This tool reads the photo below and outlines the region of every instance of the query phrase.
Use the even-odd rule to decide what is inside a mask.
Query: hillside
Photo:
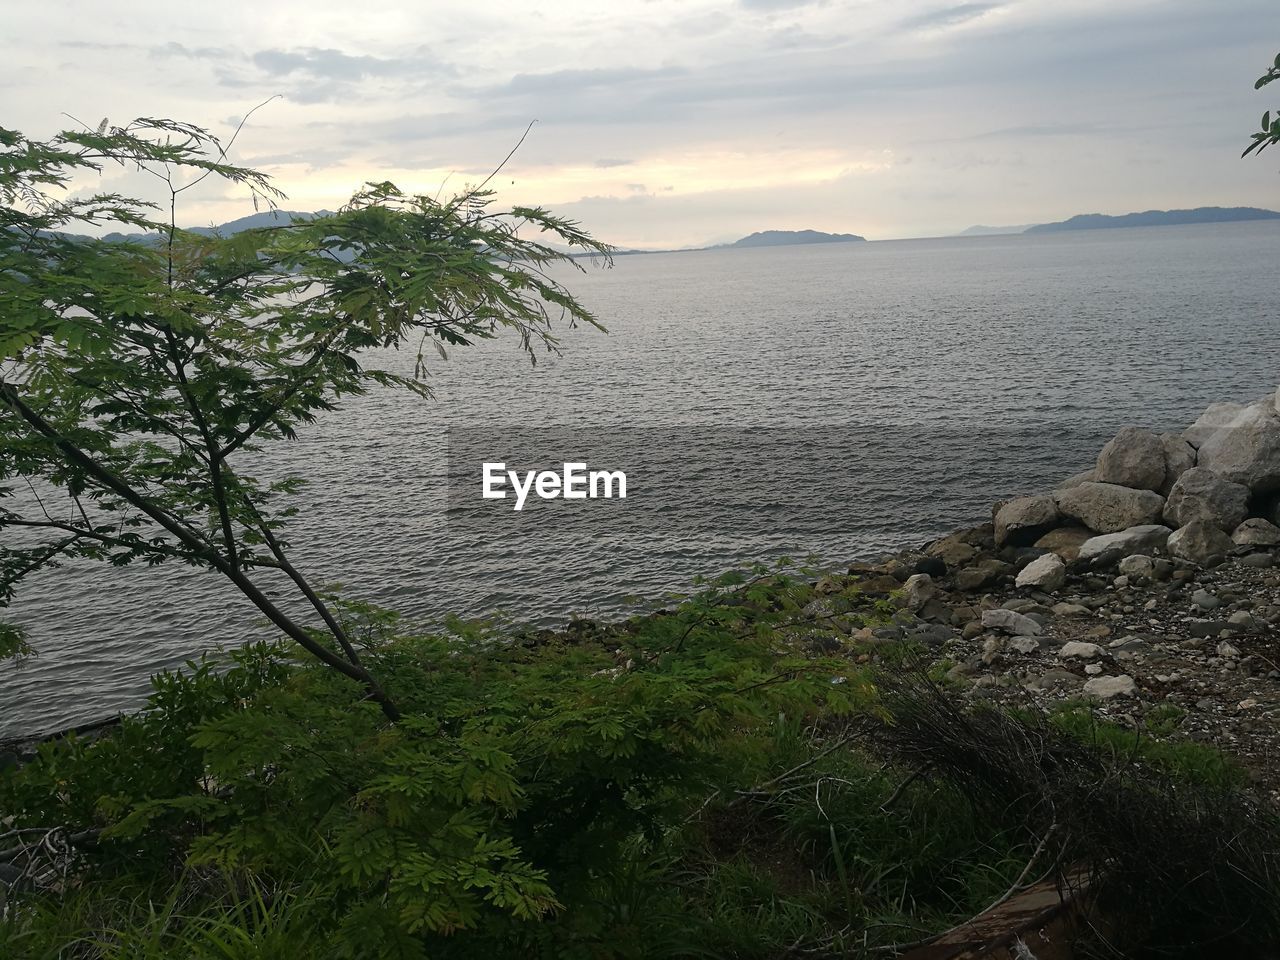
[[[866,237],[850,234],[834,234],[811,230],[790,231],[776,230],[767,230],[753,233],[723,247],[734,248],[798,245],[824,243],[863,242]]]
[[[1078,215],[1064,221],[1041,224],[1026,228],[1025,233],[1045,233],[1062,231],[1174,225],[1280,219],[1280,212],[1250,207],[1202,207],[1192,209],[1159,211],[1154,210],[1117,216],[1098,214]]]

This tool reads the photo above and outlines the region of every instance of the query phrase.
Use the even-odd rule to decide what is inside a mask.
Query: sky
[[[1274,0],[530,0],[304,2],[227,0],[198,4],[133,0],[0,0],[0,125],[42,138],[74,124],[152,116],[192,122],[227,138],[258,103],[231,150],[232,159],[272,174],[293,210],[335,209],[364,181],[392,180],[408,191],[445,195],[484,180],[533,127],[492,183],[504,204],[537,204],[579,221],[598,238],[625,247],[657,249],[725,242],[761,229],[810,229],[861,234],[871,239],[951,235],[971,225],[1028,224],[1088,213],[1219,205],[1280,208],[1280,154],[1239,159],[1265,108],[1280,108],[1280,95],[1252,88],[1280,49],[1280,5]],[[246,192],[210,181],[185,195],[178,222],[191,227],[221,222],[253,212]],[[76,188],[142,193],[146,178],[118,169]]]

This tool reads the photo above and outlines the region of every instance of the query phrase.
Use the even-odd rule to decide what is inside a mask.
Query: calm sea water
[[[1085,467],[1098,446],[1123,423],[1180,427],[1215,399],[1253,399],[1280,383],[1280,322],[1273,291],[1279,224],[1264,222],[1049,235],[886,242],[626,257],[566,280],[610,329],[565,331],[562,352],[532,367],[508,339],[460,350],[431,369],[437,398],[427,403],[386,391],[355,400],[303,433],[273,469],[307,475],[307,514],[290,531],[297,563],[320,581],[401,612],[410,626],[426,625],[445,614],[478,615],[500,607],[516,618],[554,624],[573,615],[616,616],[738,564],[811,554],[828,564],[922,540],[984,517],[992,500],[1013,492],[1042,489]],[[0,665],[0,736],[52,729],[137,706],[156,669],[177,666],[201,650],[269,635],[252,609],[212,575],[175,569],[113,571],[75,564],[31,579],[7,615],[27,626],[40,656],[19,666]],[[631,481],[626,502],[538,503],[520,513],[479,497],[479,461],[492,458],[531,468],[583,457],[600,467],[625,468]],[[412,357],[391,356],[387,365],[411,369]]]

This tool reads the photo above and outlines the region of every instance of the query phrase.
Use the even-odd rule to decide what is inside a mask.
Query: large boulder
[[[1096,566],[1106,566],[1133,555],[1149,556],[1157,551],[1165,549],[1173,531],[1169,527],[1154,524],[1136,526],[1117,532],[1096,536],[1084,542],[1079,548],[1078,559]]]
[[[1105,445],[1098,457],[1095,469],[1095,482],[1108,483],[1139,489],[1158,491],[1164,482],[1166,470],[1164,445],[1159,437],[1150,431],[1133,426],[1126,426],[1119,431],[1116,436]]]
[[[994,517],[994,536],[997,547],[1007,543],[1016,546],[1028,546],[1042,535],[1057,526],[1060,521],[1060,515],[1052,497],[1044,495],[1021,497],[1009,501],[998,507]]]
[[[1231,422],[1244,408],[1242,404],[1231,402],[1218,402],[1210,405],[1205,411],[1181,436],[1197,449],[1216,432]]]
[[[1235,546],[1231,538],[1215,524],[1201,520],[1196,520],[1174,532],[1168,539],[1167,548],[1170,555],[1199,564],[1206,564],[1218,558],[1222,558],[1230,554]]]
[[[1280,546],[1280,527],[1265,519],[1259,518],[1251,518],[1244,521],[1236,528],[1232,535],[1232,539],[1235,544],[1241,546],[1272,547]]]
[[[1280,417],[1272,404],[1263,405],[1259,403],[1245,408],[1201,444],[1197,456],[1198,465],[1212,470],[1227,480],[1245,485],[1258,494],[1280,489]]]
[[[1248,514],[1249,487],[1225,479],[1207,467],[1197,466],[1183,473],[1171,489],[1163,513],[1164,519],[1171,527],[1181,527],[1198,520],[1212,523],[1225,531],[1234,530]]]
[[[1075,474],[1059,484],[1057,489],[1067,489],[1075,487],[1087,482],[1094,482],[1096,479],[1094,468]]]
[[[1072,526],[1059,528],[1045,534],[1036,541],[1034,546],[1039,549],[1053,552],[1066,561],[1072,561],[1076,559],[1082,544],[1094,536],[1093,532],[1084,527]]]
[[[1118,532],[1134,526],[1155,523],[1160,519],[1165,501],[1159,494],[1149,490],[1139,490],[1114,484],[1095,482],[1087,482],[1069,489],[1056,491],[1053,496],[1060,513],[1099,533]]]
[[[1056,553],[1047,553],[1034,560],[1020,571],[1014,583],[1019,587],[1031,587],[1050,592],[1060,589],[1066,582],[1066,564]]]
[[[1164,452],[1165,468],[1165,478],[1158,492],[1167,497],[1174,484],[1181,475],[1196,465],[1196,448],[1177,434],[1163,433],[1160,437]]]

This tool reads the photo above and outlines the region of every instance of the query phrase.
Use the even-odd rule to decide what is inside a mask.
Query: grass
[[[1197,956],[1196,943],[1246,953],[1280,933],[1280,831],[1274,814],[1248,798],[1239,769],[1211,748],[1167,739],[1182,718],[1175,709],[1153,712],[1140,732],[1101,722],[1084,703],[1070,703],[1050,715],[969,708],[938,672],[912,673],[912,651],[878,643],[889,670],[876,676],[879,696],[850,712],[825,703],[833,675],[823,659],[809,700],[771,700],[770,712],[735,711],[744,691],[771,691],[776,679],[734,663],[740,625],[767,646],[834,649],[847,659],[863,653],[830,630],[825,645],[796,613],[814,599],[803,590],[681,610],[626,627],[662,640],[651,678],[617,672],[615,650],[628,636],[595,637],[588,644],[481,657],[450,646],[426,667],[412,647],[394,650],[405,671],[421,670],[443,718],[483,696],[486,726],[502,711],[544,710],[491,749],[511,758],[519,803],[486,821],[490,831],[539,809],[540,834],[524,833],[565,906],[543,917],[449,931],[405,932],[382,886],[340,884],[321,821],[369,802],[344,786],[354,769],[379,757],[377,725],[308,740],[314,725],[347,722],[347,710],[313,670],[283,681],[261,654],[259,693],[231,674],[159,683],[161,715],[129,725],[97,749],[66,745],[14,780],[14,798],[89,790],[79,803],[92,816],[127,807],[128,769],[154,737],[177,759],[231,721],[222,763],[266,752],[240,790],[267,790],[297,762],[308,783],[334,792],[339,804],[308,815],[256,813],[308,855],[287,869],[258,854],[199,867],[183,854],[190,837],[212,829],[179,813],[167,835],[156,826],[111,848],[125,858],[83,862],[63,890],[26,891],[11,899],[0,922],[0,957],[16,960],[100,960],[414,957],[571,960],[884,956],[969,918],[1008,894],[1017,880],[1085,867],[1098,874],[1103,905],[1129,940],[1118,946],[1133,956]],[[690,669],[708,670],[729,710],[713,733],[688,732],[670,697],[690,697]],[[262,696],[267,712],[206,724],[203,712],[227,697],[244,706]],[[855,589],[826,597],[838,616],[874,618],[884,611],[860,604]],[[428,771],[435,754],[417,756],[418,740],[389,745]],[[403,779],[405,811],[416,807],[421,775]],[[674,773],[652,780],[645,764],[670,760]],[[521,753],[532,736],[543,736],[527,769]],[[272,753],[286,728],[297,754]],[[574,811],[557,810],[570,790],[578,790]],[[591,820],[601,809],[614,811],[603,829]],[[387,837],[386,825],[364,818],[365,827]],[[598,730],[578,748],[565,739]],[[694,764],[689,751],[715,747]],[[287,726],[293,709],[306,723]],[[705,715],[701,694],[688,701]],[[111,793],[96,787],[110,773]]]

